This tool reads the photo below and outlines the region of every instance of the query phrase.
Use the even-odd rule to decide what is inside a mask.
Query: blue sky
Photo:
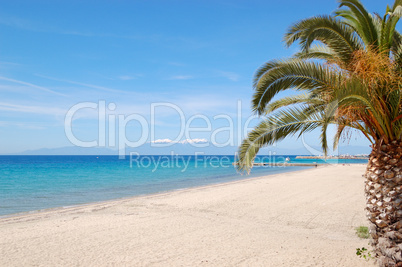
[[[63,147],[72,145],[65,133],[65,117],[68,110],[75,105],[84,102],[114,104],[116,110],[107,110],[107,116],[112,116],[136,114],[144,118],[149,126],[154,128],[154,139],[175,139],[179,134],[180,119],[176,111],[170,107],[159,108],[155,113],[155,120],[151,122],[150,107],[152,103],[169,103],[181,109],[186,117],[186,122],[195,115],[203,117],[191,119],[189,127],[207,127],[205,117],[211,121],[211,131],[191,131],[190,139],[205,139],[210,141],[212,130],[231,125],[224,119],[213,119],[217,115],[227,115],[233,118],[235,132],[237,133],[238,104],[241,100],[241,116],[243,124],[252,114],[249,107],[252,93],[251,82],[254,71],[264,62],[274,58],[286,57],[297,51],[297,47],[285,48],[282,42],[283,34],[292,23],[309,16],[332,13],[337,7],[336,1],[286,1],[165,1],[2,1],[0,13],[0,154],[14,153],[30,149]],[[77,111],[73,117],[72,130],[77,139],[91,141],[98,139],[98,123],[97,110],[88,108]],[[136,141],[144,134],[140,121],[133,120],[124,127],[128,140]],[[378,1],[363,1],[370,11],[385,12],[385,4]],[[289,137],[281,146],[290,148],[302,146],[301,142]],[[360,135],[353,135],[349,144],[368,146]],[[215,137],[223,144],[228,138],[228,132],[220,132]],[[305,138],[312,144],[317,142],[318,134],[314,132]],[[255,125],[258,119],[253,119],[249,125]],[[236,133],[234,146],[239,139]],[[147,142],[153,141],[148,134]]]

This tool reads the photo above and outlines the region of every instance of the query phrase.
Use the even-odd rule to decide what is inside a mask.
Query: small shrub
[[[369,232],[368,227],[364,226],[360,226],[356,228],[356,232],[357,236],[364,239],[368,239],[369,237]]]
[[[356,251],[356,255],[360,257],[361,258],[365,258],[363,259],[368,260],[373,259],[373,258],[370,251],[369,252],[366,248],[362,247],[363,248],[357,248]]]

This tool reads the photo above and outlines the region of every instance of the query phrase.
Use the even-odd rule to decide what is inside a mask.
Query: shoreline
[[[364,164],[323,166],[322,167],[240,180],[155,194],[47,211],[0,219],[0,236],[1,266],[109,266],[113,265],[150,266],[374,266],[374,262],[368,262],[355,255],[356,248],[367,247],[368,240],[357,238],[354,228],[366,225],[364,187]]]
[[[245,178],[238,179],[231,181],[213,183],[204,185],[188,187],[168,190],[155,192],[156,193],[143,194],[124,197],[111,199],[107,200],[103,200],[92,202],[82,203],[74,205],[70,205],[54,207],[47,208],[15,213],[0,215],[0,220],[9,218],[14,217],[20,217],[49,212],[66,210],[75,208],[84,207],[90,205],[107,204],[111,202],[121,201],[150,196],[157,195],[161,195],[181,191],[185,191],[199,188],[200,189],[210,187],[240,182],[245,181],[245,180],[266,178],[287,173],[301,172],[314,168],[311,166],[305,166],[304,165],[305,169],[301,169],[288,171],[281,173],[263,174],[256,176],[247,178],[247,174],[244,175]],[[318,168],[325,167],[329,167],[324,164],[322,164],[318,166]],[[352,163],[355,165],[364,165],[359,163]],[[291,166],[285,166],[288,167],[293,167]]]

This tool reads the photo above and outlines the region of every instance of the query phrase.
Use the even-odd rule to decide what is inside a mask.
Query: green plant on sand
[[[274,143],[292,135],[301,135],[318,128],[321,132],[320,142],[325,155],[328,150],[327,130],[329,125],[337,125],[334,147],[336,147],[341,137],[347,137],[348,131],[357,130],[370,141],[372,149],[365,175],[366,179],[365,192],[367,199],[367,210],[374,253],[380,266],[402,266],[402,89],[402,35],[395,28],[402,14],[402,0],[396,0],[392,6],[388,6],[384,15],[368,12],[359,0],[341,0],[339,9],[332,15],[316,16],[299,21],[290,27],[284,39],[288,46],[298,42],[301,50],[290,58],[269,61],[259,68],[255,75],[253,85],[255,91],[252,102],[252,109],[264,119],[248,135],[239,148],[238,168],[242,171],[249,171],[260,148]],[[296,90],[297,94],[273,100],[279,93],[289,89]]]
[[[364,226],[360,226],[356,228],[356,232],[357,236],[364,239],[368,239],[369,237],[369,231],[368,227]]]
[[[364,258],[365,260],[369,260],[373,258],[370,251],[369,251],[364,247],[360,248],[357,248],[356,251],[356,255],[360,257],[360,258]]]

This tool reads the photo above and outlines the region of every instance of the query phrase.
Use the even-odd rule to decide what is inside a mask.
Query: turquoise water
[[[231,181],[264,175],[300,170],[307,167],[254,167],[250,175],[239,175],[233,166],[234,156],[134,156],[122,160],[115,156],[0,156],[0,215],[4,215],[64,206],[68,206],[166,191]],[[286,157],[279,156],[275,157],[260,157],[256,161],[273,162],[281,162]],[[318,160],[296,160],[294,156],[289,156],[292,162],[309,163],[313,162],[322,163]],[[367,163],[367,160],[343,160],[338,163]],[[335,159],[328,163],[337,163]]]

